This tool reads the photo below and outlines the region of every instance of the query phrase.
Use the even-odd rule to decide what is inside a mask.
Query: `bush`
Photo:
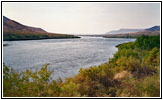
[[[151,49],[155,47],[161,48],[160,47],[160,36],[159,35],[155,36],[148,36],[142,35],[144,36],[137,37],[136,42],[135,41],[136,46],[142,49]]]

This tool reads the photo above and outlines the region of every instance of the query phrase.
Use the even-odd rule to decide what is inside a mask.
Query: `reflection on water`
[[[81,37],[83,38],[73,39],[55,39],[39,40],[19,41],[4,41],[5,44],[9,44],[9,46],[7,46],[3,47],[3,62],[7,65],[13,68],[18,71],[24,70],[27,69],[31,69],[33,70],[41,68],[44,64],[49,63],[50,63],[49,69],[54,71],[53,78],[53,79],[57,79],[59,77],[63,78],[67,77],[72,76],[78,73],[79,68],[87,68],[90,66],[98,65],[108,61],[108,58],[112,57],[113,55],[117,50],[117,48],[115,48],[116,45],[121,43],[130,41],[134,41],[134,39],[111,38],[93,37]]]

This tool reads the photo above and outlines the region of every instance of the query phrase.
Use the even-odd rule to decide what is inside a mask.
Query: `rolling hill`
[[[144,30],[142,29],[118,29],[120,30],[115,30],[105,33],[105,35],[110,34],[117,34],[130,33],[138,32]]]
[[[54,39],[69,38],[79,38],[79,37],[72,35],[63,34],[53,33],[49,33],[44,30],[40,28],[33,27],[24,25],[20,23],[10,19],[4,16],[3,17],[3,40],[5,41],[20,40],[28,40],[43,39]]]
[[[152,26],[154,27],[147,28],[138,32],[131,32],[120,34],[107,34],[102,37],[109,38],[135,38],[142,35],[152,36],[155,35],[159,35],[160,33],[160,26]]]

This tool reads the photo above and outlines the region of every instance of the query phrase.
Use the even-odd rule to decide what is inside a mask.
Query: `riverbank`
[[[77,36],[73,36],[71,37],[60,37],[46,38],[39,38],[35,39],[37,38],[33,39],[32,38],[20,39],[13,39],[3,40],[6,41],[21,41],[34,40],[38,40],[51,39],[73,39],[82,38]]]
[[[41,97],[80,97],[78,96],[85,97],[159,97],[160,95],[160,40],[160,36],[142,36],[137,38],[135,42],[125,43],[118,46],[118,52],[114,56],[114,57],[109,59],[109,61],[101,65],[88,68],[84,69],[80,69],[79,73],[73,77],[68,78],[63,82],[60,78],[57,80],[51,80],[52,71],[47,70],[48,64],[47,64],[39,70],[34,72],[27,70],[28,71],[18,73],[14,72],[4,65],[3,72],[3,96],[8,97],[12,97],[16,96],[21,97],[34,97],[32,96]]]
[[[48,33],[34,33],[26,32],[28,33],[23,32],[25,33],[21,32],[3,32],[3,41],[14,41],[29,40],[35,40],[50,39],[66,39],[71,38],[69,39],[76,38],[81,38],[78,36],[64,34]]]
[[[9,44],[3,44],[3,46],[9,46]]]

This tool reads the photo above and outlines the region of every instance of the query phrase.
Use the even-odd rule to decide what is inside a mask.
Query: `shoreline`
[[[32,39],[14,39],[12,40],[13,39],[9,40],[2,40],[5,41],[22,41],[35,40],[40,40],[53,39],[75,39],[82,38],[77,36],[75,37],[62,37],[56,38],[58,37],[54,38],[44,38]]]

